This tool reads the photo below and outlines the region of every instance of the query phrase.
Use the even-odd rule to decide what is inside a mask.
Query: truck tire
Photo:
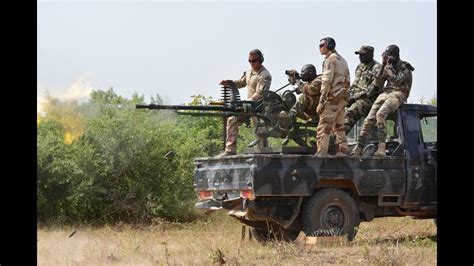
[[[252,227],[250,229],[253,238],[257,240],[258,242],[263,243],[274,240],[281,241],[291,242],[295,240],[298,236],[300,232],[300,231],[293,230],[289,229],[285,229],[281,227],[276,228],[274,231],[272,226],[268,229],[264,229]]]
[[[327,189],[319,190],[310,197],[304,206],[302,215],[303,227],[306,236],[319,236],[342,235],[347,234],[347,238],[350,242],[354,239],[360,222],[358,207],[352,197],[346,192],[342,190],[334,188],[329,188]]]

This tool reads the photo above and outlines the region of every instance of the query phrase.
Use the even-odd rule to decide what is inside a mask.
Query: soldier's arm
[[[394,86],[398,86],[402,84],[408,76],[410,72],[411,71],[404,66],[402,66],[398,72],[396,71],[392,65],[389,65],[386,67],[387,79],[392,82]]]
[[[240,79],[236,80],[234,80],[234,84],[235,84],[237,88],[242,88],[246,86],[247,85],[246,80],[246,72],[244,72]]]
[[[304,88],[307,93],[311,95],[320,95],[321,93],[322,80],[321,75],[320,75],[316,77],[316,78],[306,85],[306,87]]]
[[[334,60],[325,60],[323,67],[322,81],[321,90],[321,94],[320,103],[325,102],[327,99],[331,89],[331,84],[334,77],[335,64]]]
[[[381,71],[382,65],[380,64],[376,64],[372,69],[371,71],[374,78],[373,79],[369,85],[367,91],[367,95],[368,97],[372,97],[373,95],[378,94],[378,89],[379,91],[380,86],[376,86],[376,81],[377,81],[376,77],[379,72]]]
[[[356,68],[355,73],[355,77],[350,88],[351,91],[355,89],[356,89],[357,85],[355,84],[358,84],[361,74],[360,67],[361,69],[361,65],[359,64]]]
[[[265,91],[269,90],[270,88],[272,78],[271,75],[265,74],[266,75],[262,75],[257,78],[257,84],[255,93],[252,95],[251,100],[255,101],[259,100],[262,96],[262,92]]]
[[[384,84],[386,80],[386,66],[381,65],[379,69],[375,75],[374,82],[374,86],[379,87],[383,87]]]

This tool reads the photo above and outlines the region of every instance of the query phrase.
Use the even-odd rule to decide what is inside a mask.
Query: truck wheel
[[[250,229],[252,235],[254,239],[256,239],[258,242],[263,243],[273,240],[291,242],[295,240],[298,236],[300,232],[300,231],[293,230],[289,229],[285,229],[281,227],[279,227],[274,230],[272,229],[275,227],[270,226],[269,229],[264,229],[252,227]]]
[[[353,199],[349,194],[342,190],[334,188],[319,190],[311,196],[305,205],[303,211],[303,227],[304,231],[307,236],[319,236],[342,235],[347,234],[347,240],[352,241],[356,234],[356,228],[359,226],[360,222],[358,207]]]

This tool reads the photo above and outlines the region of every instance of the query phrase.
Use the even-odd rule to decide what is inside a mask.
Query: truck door
[[[433,156],[436,156],[436,151],[428,142],[424,142],[422,134],[426,134],[426,139],[433,139],[433,131],[436,135],[436,120],[429,121],[422,127],[421,123],[427,115],[414,110],[406,110],[401,113],[403,121],[403,135],[405,150],[407,174],[407,178],[406,195],[402,205],[418,205],[424,203],[436,201],[436,160],[433,160]],[[434,131],[432,128],[434,125]]]
[[[424,186],[422,197],[422,201],[426,203],[437,203],[437,116],[432,114],[420,114],[421,135],[423,147],[422,158],[423,156],[422,163],[424,174]]]

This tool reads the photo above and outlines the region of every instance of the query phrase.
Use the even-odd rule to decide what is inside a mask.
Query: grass
[[[217,265],[224,263],[231,265],[293,265],[356,264],[397,265],[401,264],[420,265],[434,265],[437,261],[436,227],[432,219],[426,220],[416,220],[408,217],[398,218],[379,218],[367,223],[362,223],[354,241],[344,246],[321,248],[314,246],[305,246],[303,232],[294,243],[273,242],[263,245],[253,240],[241,239],[241,225],[222,211],[210,215],[207,219],[203,219],[187,224],[159,222],[151,226],[142,226],[120,225],[96,227],[83,226],[79,228],[64,226],[39,226],[37,234],[38,242],[38,265],[204,265]],[[77,232],[69,237],[73,231]]]

